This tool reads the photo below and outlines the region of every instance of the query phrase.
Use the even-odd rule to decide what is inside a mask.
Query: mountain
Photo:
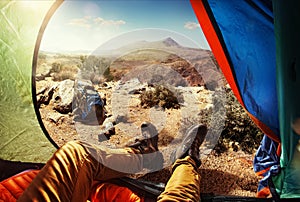
[[[173,38],[169,37],[158,41],[139,41],[107,52],[103,54],[98,54],[102,57],[111,57],[112,62],[110,65],[111,74],[115,78],[124,80],[123,82],[128,81],[132,78],[137,78],[142,82],[150,83],[154,81],[157,82],[161,78],[165,82],[175,86],[209,86],[211,90],[218,86],[221,79],[220,73],[213,60],[211,51],[207,50],[185,47],[176,42]]]
[[[160,50],[177,54],[177,53],[184,54],[184,56],[187,51],[190,55],[191,52],[197,52],[199,55],[199,51],[204,52],[211,52],[209,51],[195,48],[185,47],[181,45],[172,38],[170,37],[165,38],[165,39],[157,41],[144,41],[146,40],[134,42],[116,49],[109,50],[105,50],[99,49],[92,53],[92,54],[96,55],[111,56],[117,57],[125,54],[139,50],[153,49]]]
[[[168,47],[173,47],[171,46],[176,47],[180,47],[180,46],[175,40],[170,37],[167,38],[161,42],[164,44]]]

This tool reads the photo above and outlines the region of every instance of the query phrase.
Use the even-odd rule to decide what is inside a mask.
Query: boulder
[[[54,102],[54,109],[60,113],[66,114],[70,112],[72,112],[72,104],[74,93],[74,81],[68,79],[59,83],[53,96]]]
[[[42,104],[47,105],[49,104],[53,96],[54,92],[56,88],[56,86],[50,86],[52,87],[47,86],[43,88],[36,94],[37,96],[37,105],[39,109]]]
[[[47,77],[50,77],[50,74],[52,70],[52,66],[50,66],[44,63],[45,64],[40,65],[37,69],[36,74],[36,81],[44,80],[46,76]]]

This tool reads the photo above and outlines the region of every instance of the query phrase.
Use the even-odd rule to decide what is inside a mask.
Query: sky
[[[73,1],[67,0],[58,8],[51,18],[44,32],[41,43],[40,50],[56,52],[61,51],[92,51],[100,47],[108,41],[120,36],[131,32],[140,34],[132,34],[132,37],[127,38],[123,43],[129,43],[140,40],[153,41],[161,40],[168,37],[172,37],[181,45],[196,48],[210,49],[206,41],[189,1],[185,0],[121,0]],[[135,32],[138,30],[144,30],[141,32]],[[118,42],[119,46],[124,45]]]

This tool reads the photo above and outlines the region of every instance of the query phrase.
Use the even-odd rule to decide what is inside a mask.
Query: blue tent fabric
[[[228,55],[228,59],[231,64],[232,71],[235,76],[237,84],[245,106],[248,111],[271,129],[275,134],[279,135],[278,112],[276,86],[276,55],[274,29],[271,1],[246,0],[242,1],[238,0],[208,0],[207,2],[212,12],[219,31],[219,36],[224,40],[223,47]]]
[[[276,79],[276,44],[274,30],[274,19],[271,0],[202,0],[203,4],[220,42],[230,67],[233,76],[244,106],[247,111],[267,127],[276,136],[276,140],[269,134],[265,135],[257,152],[253,163],[255,172],[260,173],[263,177],[258,186],[258,193],[268,186],[268,182],[271,176],[278,174],[280,171],[280,158],[277,154],[280,139]]]
[[[253,162],[254,166],[254,171],[259,174],[262,178],[259,182],[258,187],[258,191],[264,190],[265,188],[269,187],[269,181],[272,176],[275,176],[279,174],[280,170],[280,157],[277,155],[278,143],[274,141],[267,136],[265,135],[262,140],[260,146],[257,151],[256,155]]]

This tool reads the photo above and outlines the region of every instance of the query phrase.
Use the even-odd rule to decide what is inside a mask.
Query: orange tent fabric
[[[109,183],[102,183],[97,185],[96,185],[92,192],[91,197],[91,201],[94,202],[100,202],[104,201],[109,202],[125,202],[123,201],[132,202],[144,202],[144,199],[136,194],[132,191],[126,187],[124,187]]]
[[[144,202],[144,199],[136,194],[126,187],[124,187],[109,183],[100,183],[95,185],[91,194],[91,202],[98,202],[104,201],[108,202],[111,201],[118,202],[118,201],[122,202],[126,201],[131,202]],[[0,183],[0,202],[16,202],[17,200],[28,186],[37,174],[38,174],[39,170],[28,170],[13,176],[1,182]]]
[[[0,202],[16,202],[23,192],[28,186],[39,171],[40,170],[28,170],[23,172],[9,178],[1,182],[0,183]]]

